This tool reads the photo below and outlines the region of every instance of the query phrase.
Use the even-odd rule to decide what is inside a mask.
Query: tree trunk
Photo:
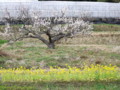
[[[54,43],[50,43],[46,46],[48,46],[48,48],[53,49],[55,49],[55,44]]]

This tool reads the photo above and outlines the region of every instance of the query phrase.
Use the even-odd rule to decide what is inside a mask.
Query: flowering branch
[[[82,18],[76,18],[68,17],[64,17],[64,15],[63,15],[60,17],[43,17],[45,18],[40,17],[40,14],[36,12],[30,14],[28,11],[20,11],[20,14],[18,18],[19,18],[23,21],[24,20],[23,26],[19,26],[15,28],[12,26],[11,26],[9,22],[7,22],[4,33],[2,33],[5,37],[6,35],[8,39],[9,38],[10,42],[12,39],[12,41],[16,41],[24,38],[36,38],[40,40],[48,46],[48,48],[55,48],[55,42],[63,38],[68,37],[66,38],[73,37],[76,35],[81,34],[89,34],[93,28],[92,29],[92,24],[88,22],[83,21]],[[27,22],[29,21],[30,23],[30,25],[27,25],[25,22],[25,21]],[[45,35],[49,38],[42,37],[42,35]],[[8,21],[10,17],[10,13],[9,16],[7,19]],[[25,19],[29,19],[29,20],[25,20]]]

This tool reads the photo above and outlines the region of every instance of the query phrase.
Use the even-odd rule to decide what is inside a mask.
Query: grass
[[[4,84],[6,83],[0,85],[0,89],[3,90],[119,90],[120,86],[119,84],[120,84],[119,82],[106,82],[108,83],[104,82],[83,82],[85,83],[81,82],[83,83],[79,82],[73,82],[69,83],[65,82],[61,83],[56,83],[52,82],[54,83],[36,83],[38,84],[30,83],[8,83]]]
[[[3,48],[1,49],[11,55],[10,57],[0,57],[0,67],[8,68],[17,68],[21,66],[25,67],[29,70],[33,66],[35,70],[39,68],[46,69],[44,70],[49,70],[50,65],[54,68],[59,67],[61,67],[61,69],[65,68],[69,69],[66,66],[67,63],[71,68],[75,67],[80,68],[84,71],[83,67],[86,65],[89,66],[92,64],[96,65],[98,64],[107,66],[110,64],[115,65],[120,68],[120,27],[119,25],[103,24],[97,24],[99,25],[94,25],[95,28],[91,36],[84,36],[84,37],[79,35],[75,38],[63,39],[60,41],[56,43],[56,49],[52,50],[47,48],[43,43],[38,40],[34,39],[25,39],[21,41],[19,41],[12,45],[7,45],[4,47],[4,44],[8,41],[2,40],[0,40],[0,44]],[[45,76],[41,76],[37,74],[32,76],[31,74],[21,74],[17,75],[8,73],[3,75],[7,78],[5,82],[2,81],[0,84],[0,90],[41,90],[92,90],[119,90],[120,86],[119,80],[120,77],[118,71],[117,73],[113,72],[109,72],[109,74],[104,70],[103,71],[102,77],[98,71],[92,72],[94,71],[88,72],[88,71],[84,74],[80,75],[72,74],[66,75],[64,72],[63,75],[56,75],[52,73],[52,75],[47,77],[47,80],[50,80],[51,82],[41,82],[40,79],[41,77],[43,81]],[[112,77],[116,78],[116,74],[117,75],[118,79],[111,79],[108,77]],[[82,76],[86,79],[82,79],[78,76]],[[89,77],[92,73],[94,77]],[[101,80],[101,77],[105,79],[107,80]],[[59,82],[57,82],[57,79],[60,79]],[[55,77],[59,77],[60,78],[55,78]],[[16,57],[12,57],[13,56],[15,56],[17,56]],[[21,58],[15,58],[19,57]],[[28,80],[28,82],[25,81]],[[69,81],[64,81],[67,80]],[[74,81],[77,80],[79,81]],[[92,80],[94,81],[89,81]]]
[[[80,36],[78,35],[77,37],[73,38],[63,39],[57,42],[59,44],[69,44],[67,45],[71,44],[78,45],[82,44],[86,44],[87,45],[92,44],[97,45],[95,44],[100,45],[120,45],[120,32],[115,31],[117,32],[112,31],[114,32],[110,31],[112,32],[93,32],[90,36],[86,36],[82,37],[84,36]]]
[[[9,59],[7,57],[3,57],[5,54],[5,53],[0,50],[0,67],[2,67],[6,60],[7,59]],[[1,45],[7,42],[7,40],[1,40],[0,38],[0,48],[1,46]],[[6,54],[6,55],[7,55],[8,54]]]
[[[31,86],[18,86],[12,85],[14,86],[0,86],[0,89],[3,90],[36,90],[35,87]]]
[[[40,42],[36,42],[33,46],[26,44],[30,41],[19,44],[16,44],[21,42],[16,42],[13,46],[8,46],[5,51],[10,53],[11,51],[13,55],[17,55],[22,57],[22,58],[14,62],[14,60],[11,64],[12,67],[15,63],[18,63],[16,67],[18,66],[18,67],[22,65],[23,66],[28,68],[33,67],[33,66],[37,68],[40,67],[46,67],[53,66],[65,67],[66,63],[67,64],[71,66],[82,67],[84,63],[88,65],[93,64],[94,64],[98,61],[100,61],[101,64],[106,65],[112,64],[115,65],[120,66],[120,62],[119,51],[119,47],[117,51],[114,50],[114,48],[118,46],[114,45],[86,45],[88,46],[82,45],[78,46],[70,45],[72,46],[67,45],[65,46],[57,45],[56,49],[53,50],[49,49],[43,45],[41,47],[41,43]],[[22,61],[26,62],[22,64],[18,64],[22,62],[20,61]],[[2,64],[6,67],[8,66],[5,64],[6,65]],[[22,42],[24,41],[20,41]],[[32,44],[32,41],[31,42]]]
[[[8,42],[7,40],[0,40],[0,45]]]
[[[112,24],[94,24],[94,31],[99,31],[97,32],[104,31],[104,32],[107,31],[120,31],[120,25]]]

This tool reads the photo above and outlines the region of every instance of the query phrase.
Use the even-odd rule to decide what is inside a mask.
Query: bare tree
[[[88,22],[83,21],[82,18],[79,18],[65,17],[65,15],[52,17],[40,17],[40,12],[27,12],[29,11],[25,8],[19,11],[19,16],[17,17],[23,21],[23,25],[16,28],[9,24],[11,23],[8,22],[10,18],[11,19],[10,15],[8,12],[8,17],[6,19],[6,24],[4,33],[2,33],[0,34],[6,36],[9,41],[16,42],[14,41],[20,40],[24,38],[36,38],[40,40],[50,48],[54,49],[55,47],[55,42],[63,38],[68,37],[66,38],[72,37],[79,34],[89,34],[89,33],[93,28],[92,29],[92,24],[87,21]],[[24,22],[30,22],[30,25],[29,25]],[[43,36],[44,35],[48,36],[47,37],[47,38]]]

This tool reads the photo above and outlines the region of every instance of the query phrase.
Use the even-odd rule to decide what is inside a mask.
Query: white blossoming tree
[[[5,31],[2,33],[0,35],[3,35],[7,37],[7,40],[8,38],[10,42],[14,42],[18,40],[20,40],[24,38],[36,38],[40,40],[50,48],[54,49],[55,47],[55,42],[58,41],[63,38],[68,37],[66,38],[72,37],[79,34],[90,34],[88,33],[92,30],[92,26],[91,23],[83,21],[82,18],[78,18],[66,17],[62,14],[62,16],[48,17],[40,17],[40,13],[37,12],[29,13],[27,9],[23,9],[19,11],[19,16],[16,18],[19,18],[22,22],[23,20],[23,25],[21,26],[15,27],[17,28],[11,26],[10,24],[10,20],[12,20],[12,19],[9,12],[8,13],[6,9],[7,15],[8,16],[4,19],[6,20]],[[29,25],[25,22],[30,22],[30,24]],[[45,34],[48,37],[44,37]]]

